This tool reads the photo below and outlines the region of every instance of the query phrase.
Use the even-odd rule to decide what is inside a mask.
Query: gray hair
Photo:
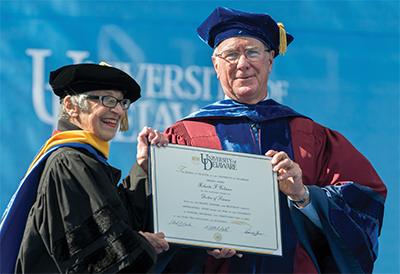
[[[81,112],[87,113],[89,108],[89,106],[87,102],[86,95],[89,95],[90,93],[91,92],[87,92],[80,94],[76,95],[72,95],[70,99],[71,104],[78,107]],[[58,118],[60,119],[64,119],[68,120],[71,118],[67,111],[66,111],[65,107],[63,103],[63,99],[61,99],[61,103],[60,112]]]

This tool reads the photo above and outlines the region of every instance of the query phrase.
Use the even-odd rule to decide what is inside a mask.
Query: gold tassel
[[[128,131],[129,129],[128,112],[127,108],[125,111],[124,109],[124,115],[122,119],[121,120],[120,128],[119,131],[124,132]]]
[[[276,24],[279,26],[280,43],[279,48],[279,53],[280,55],[281,53],[283,56],[287,49],[287,44],[286,31],[284,29],[284,25],[281,23]]]
[[[98,64],[102,66],[112,67],[112,66],[103,61],[102,61]]]

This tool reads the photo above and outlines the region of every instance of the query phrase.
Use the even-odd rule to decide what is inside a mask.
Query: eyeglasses
[[[88,99],[101,100],[102,105],[109,108],[114,108],[120,102],[123,109],[124,110],[125,110],[129,108],[130,104],[131,103],[129,99],[123,99],[119,100],[113,96],[108,95],[104,96],[87,95],[86,98]]]
[[[247,60],[251,62],[254,62],[259,61],[263,58],[264,52],[268,52],[268,49],[264,50],[260,48],[251,48],[246,50],[245,49],[244,55]],[[238,51],[234,50],[227,50],[220,53],[215,55],[225,60],[230,63],[235,63],[239,60],[241,55],[243,54]]]

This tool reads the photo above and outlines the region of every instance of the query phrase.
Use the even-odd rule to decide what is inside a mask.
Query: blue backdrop
[[[268,88],[273,98],[312,118],[317,122],[341,132],[369,159],[389,189],[379,255],[374,273],[400,273],[399,260],[399,112],[399,1],[102,1],[4,1],[0,3],[1,12],[0,39],[1,138],[0,149],[0,211],[3,211],[34,156],[50,135],[56,124],[59,105],[48,84],[49,72],[65,65],[81,62],[106,62],[122,69],[133,76],[142,85],[143,97],[130,108],[130,131],[117,135],[112,142],[109,163],[123,170],[125,176],[136,157],[136,136],[144,125],[163,130],[175,121],[202,106],[222,98],[222,94],[211,61],[212,51],[197,36],[195,29],[217,6],[226,6],[248,11],[269,13],[277,22],[282,22],[295,39],[284,56],[276,57]]]

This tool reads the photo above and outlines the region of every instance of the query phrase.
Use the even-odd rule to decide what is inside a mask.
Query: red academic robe
[[[331,208],[325,200],[328,199],[321,188],[335,186],[340,186],[350,182],[363,186],[377,193],[376,199],[386,199],[387,189],[368,160],[341,134],[320,125],[309,119],[301,117],[288,117],[289,121],[294,160],[302,168],[304,184],[310,186],[310,194],[323,226],[326,231],[332,231],[333,237],[329,236],[325,247],[319,247],[319,250],[331,249],[336,264],[343,267],[347,264],[363,264],[358,261],[368,260],[366,272],[372,271],[372,263],[375,259],[358,258],[365,256],[360,254],[357,259],[351,260],[345,257],[353,257],[354,250],[346,246],[352,232],[343,227],[346,235],[336,235],[335,229],[331,229],[332,226],[336,228],[341,225],[332,224],[334,220],[338,221],[341,215],[336,213],[343,210],[331,210],[325,208]],[[221,143],[213,123],[213,118],[204,117],[180,121],[167,129],[164,133],[171,143],[208,148],[221,149]],[[292,218],[297,230],[297,245],[294,260],[293,273],[316,273],[324,270],[323,264],[330,265],[324,258],[320,259],[315,246],[307,235],[307,230],[298,220],[305,217],[293,207],[291,210]],[[210,256],[203,271],[208,272],[224,272],[228,272],[228,260],[216,260]],[[342,208],[347,207],[346,202],[357,199],[352,197],[344,202]],[[355,242],[356,248],[363,249],[365,244],[360,245]],[[334,241],[341,241],[339,249],[335,246]],[[367,243],[370,250],[375,243]],[[330,220],[325,222],[325,217]],[[233,119],[231,118],[219,118],[223,119]]]

